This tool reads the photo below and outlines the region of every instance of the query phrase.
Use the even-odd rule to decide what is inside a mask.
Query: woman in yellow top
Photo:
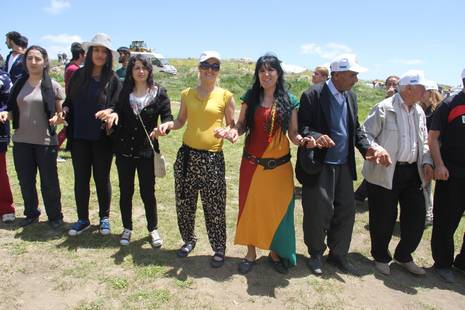
[[[214,252],[210,265],[215,268],[223,266],[226,243],[226,223],[225,218],[226,196],[225,167],[222,149],[223,140],[227,135],[228,130],[223,127],[223,119],[225,119],[225,125],[230,127],[234,125],[234,110],[235,104],[232,93],[217,86],[217,80],[220,68],[220,55],[214,51],[206,51],[201,54],[199,61],[199,86],[185,89],[181,94],[181,104],[177,119],[161,124],[151,134],[155,137],[166,135],[169,130],[176,130],[182,128],[187,120],[187,127],[183,136],[183,143],[177,154],[174,170],[177,217],[180,233],[184,243],[177,253],[177,257],[186,257],[196,245],[197,238],[194,231],[197,200],[199,191],[204,211],[207,231],[211,246]]]

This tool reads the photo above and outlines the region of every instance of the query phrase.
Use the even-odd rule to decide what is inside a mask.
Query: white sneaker
[[[10,223],[14,222],[16,218],[15,219],[15,214],[13,213],[7,213],[9,214],[4,214],[2,217],[2,221],[5,223]]]
[[[152,246],[158,248],[162,246],[163,242],[163,241],[160,236],[157,230],[156,229],[151,232],[150,233],[151,242]]]
[[[125,246],[129,245],[132,232],[131,230],[125,228],[123,231],[123,232],[120,239],[120,245]]]

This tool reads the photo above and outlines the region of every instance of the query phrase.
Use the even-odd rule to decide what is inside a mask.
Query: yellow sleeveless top
[[[217,128],[223,127],[223,122],[225,114],[225,109],[231,98],[233,96],[231,92],[222,88],[216,87],[210,94],[208,98],[201,100],[198,97],[196,88],[188,88],[181,92],[181,99],[187,110],[187,126],[183,136],[183,143],[195,149],[217,152],[222,150],[223,140],[215,137],[214,132]]]

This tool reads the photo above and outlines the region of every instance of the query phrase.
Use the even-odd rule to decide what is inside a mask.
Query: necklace
[[[272,137],[274,126],[276,114],[276,105],[274,100],[271,107],[271,122],[269,127],[268,138],[268,143],[271,143],[272,141]]]

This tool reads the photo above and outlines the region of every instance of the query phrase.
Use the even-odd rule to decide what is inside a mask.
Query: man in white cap
[[[366,134],[371,146],[385,155],[380,162],[365,161],[362,173],[368,183],[369,225],[371,241],[371,253],[375,261],[375,268],[383,274],[387,275],[391,273],[389,263],[393,260],[388,248],[393,232],[397,216],[397,205],[400,204],[400,219],[401,237],[394,254],[394,259],[408,271],[416,275],[424,275],[425,271],[414,263],[411,254],[415,251],[421,240],[425,222],[425,200],[422,190],[422,185],[432,179],[433,173],[433,164],[427,141],[426,115],[418,104],[424,93],[426,80],[422,71],[410,70],[399,79],[399,92],[392,96],[385,99],[372,108],[362,128]]]
[[[434,198],[434,213],[432,238],[431,243],[435,269],[442,278],[448,282],[455,282],[452,266],[465,273],[465,235],[460,253],[454,258],[454,234],[465,211],[465,142],[465,68],[461,75],[464,87],[462,91],[445,99],[435,112],[429,135],[429,143],[435,166],[435,173],[436,184]]]
[[[356,170],[354,146],[358,148],[364,156],[368,153],[370,157],[376,155],[369,148],[368,142],[359,125],[357,114],[357,102],[355,94],[350,90],[358,80],[357,74],[366,70],[357,63],[354,55],[341,55],[330,64],[331,77],[328,81],[314,85],[302,94],[298,115],[299,123],[299,133],[303,136],[312,136],[316,141],[317,147],[314,151],[313,161],[307,161],[307,151],[299,147],[296,169],[296,175],[302,186],[302,202],[304,214],[303,222],[304,240],[310,255],[307,265],[315,275],[323,274],[323,264],[322,257],[326,249],[325,238],[330,250],[327,261],[332,263],[344,272],[355,274],[359,273],[346,258],[350,245],[355,216],[355,204],[353,188],[353,181],[356,177]]]

